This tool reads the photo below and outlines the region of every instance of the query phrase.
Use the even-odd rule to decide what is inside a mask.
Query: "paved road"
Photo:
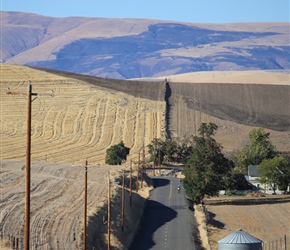
[[[192,226],[194,222],[194,214],[188,207],[188,205],[184,195],[184,190],[182,186],[180,194],[177,189],[179,182],[178,178],[170,177],[153,177],[154,185],[154,189],[152,192],[144,213],[144,217],[141,223],[141,227],[139,232],[136,236],[129,250],[149,250],[147,249],[162,250],[164,249],[169,250],[191,250],[196,249],[193,242],[192,231]]]

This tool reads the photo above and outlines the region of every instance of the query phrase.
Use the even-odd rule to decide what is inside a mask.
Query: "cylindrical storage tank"
[[[238,229],[237,231],[218,241],[218,250],[262,250],[262,241],[248,234],[241,229]]]

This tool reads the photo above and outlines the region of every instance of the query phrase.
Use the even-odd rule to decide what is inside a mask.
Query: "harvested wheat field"
[[[31,133],[32,147],[32,159],[37,161],[58,162],[82,162],[86,159],[92,164],[104,164],[106,149],[118,143],[123,140],[126,146],[131,149],[129,158],[137,158],[138,152],[143,146],[148,144],[156,137],[160,138],[164,137],[165,121],[165,102],[145,99],[128,94],[78,80],[67,78],[50,73],[21,66],[16,66],[1,64],[1,71],[1,159],[16,159],[21,160],[25,159],[26,137],[26,125],[27,103],[25,96],[27,92],[27,81],[30,80],[32,85],[32,92],[39,94],[32,103],[32,129]],[[6,94],[7,87],[15,94],[11,95]],[[106,79],[99,79],[100,84]],[[162,90],[157,90],[162,96]],[[53,90],[53,96],[49,96]]]
[[[83,244],[84,198],[84,165],[72,165],[64,163],[33,162],[31,166],[31,186],[30,249],[82,249]],[[141,216],[144,203],[149,194],[150,187],[144,182],[143,188],[137,193],[133,184],[132,208],[129,204],[129,173],[126,167],[101,165],[88,165],[87,196],[87,211],[88,216],[87,229],[87,246],[91,249],[107,249],[107,215],[108,179],[110,170],[111,192],[111,249],[123,249],[129,245],[132,238],[137,229],[139,219]],[[25,203],[25,161],[11,161],[3,160],[1,164],[1,221],[0,228],[4,241],[10,241],[10,247],[14,238],[18,239],[20,248],[23,244],[24,213]],[[125,226],[126,234],[121,232],[121,175],[125,170],[126,180],[126,205]],[[136,171],[133,171],[133,180],[136,180]]]
[[[236,231],[240,228],[249,234],[263,241],[265,249],[284,249],[284,239],[285,235],[288,237],[287,250],[290,246],[289,239],[290,235],[290,195],[266,195],[263,197],[228,197],[222,196],[219,198],[206,199],[205,204],[207,220],[207,236],[212,250],[216,250],[218,245],[218,241]]]
[[[118,143],[123,140],[126,146],[131,148],[129,159],[137,159],[141,149],[156,137],[162,137],[165,125],[164,114],[165,102],[145,99],[78,80],[68,78],[22,66],[1,65],[1,168],[0,177],[1,181],[0,228],[3,237],[7,240],[8,235],[16,238],[23,239],[25,182],[26,132],[27,100],[27,80],[31,81],[33,93],[37,93],[32,102],[31,159],[31,249],[79,249],[82,244],[83,218],[83,193],[84,173],[83,169],[86,159],[89,165],[88,209],[89,217],[88,227],[90,232],[98,232],[94,235],[88,235],[88,245],[106,249],[106,222],[102,218],[106,218],[107,180],[108,170],[113,175],[112,182],[122,174],[118,172],[113,174],[117,167],[104,165],[106,149]],[[145,199],[148,194],[144,186],[144,195],[134,193],[135,207],[132,207],[129,222],[125,228],[126,232],[126,238],[119,232],[120,226],[116,219],[120,217],[120,195],[119,188],[114,186],[112,202],[118,211],[112,209],[112,228],[111,245],[117,249],[123,249],[130,241],[136,229]],[[8,87],[12,94],[6,93]],[[125,168],[129,169],[128,163]]]

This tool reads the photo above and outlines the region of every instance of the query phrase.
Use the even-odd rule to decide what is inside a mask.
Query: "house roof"
[[[258,171],[258,165],[249,165],[248,168],[248,175],[252,177],[261,177],[261,176]]]
[[[251,243],[252,244],[257,243],[261,243],[262,241],[252,236],[245,232],[241,229],[238,229],[237,231],[233,233],[218,241],[218,243],[233,244],[247,244]]]

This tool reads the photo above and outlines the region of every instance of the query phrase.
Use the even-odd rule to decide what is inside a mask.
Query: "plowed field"
[[[40,96],[33,96],[32,109],[31,135],[32,145],[32,156],[33,160],[52,162],[84,162],[86,158],[91,164],[104,163],[106,149],[118,143],[123,140],[126,146],[131,149],[130,157],[136,159],[139,151],[143,146],[148,144],[156,137],[163,138],[165,127],[165,102],[145,99],[133,96],[119,91],[115,91],[74,79],[66,78],[49,73],[20,66],[5,65],[1,66],[1,136],[0,140],[1,150],[1,159],[25,159],[26,145],[26,127],[27,105],[26,97],[28,79],[32,85],[32,92]],[[8,87],[13,94],[5,94]],[[53,96],[49,96],[53,90]]]

